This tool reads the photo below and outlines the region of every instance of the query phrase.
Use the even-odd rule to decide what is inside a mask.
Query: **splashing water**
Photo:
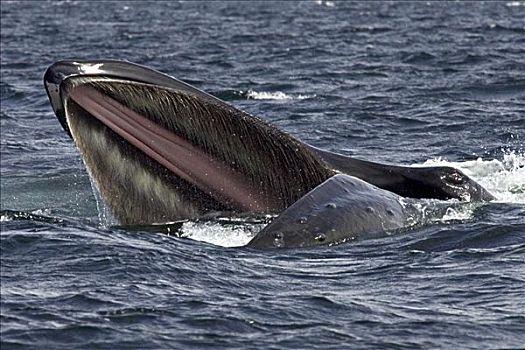
[[[505,151],[502,160],[492,159],[494,160],[484,160],[481,158],[472,161],[460,162],[450,162],[440,158],[428,160],[421,165],[442,166],[450,166],[458,168],[478,182],[497,198],[496,202],[507,203],[525,204],[525,153],[513,151]]]
[[[89,176],[90,183],[95,200],[98,214],[99,225],[103,228],[107,228],[111,226],[115,226],[118,225],[118,221],[112,216],[111,210],[106,204],[96,184],[94,177],[86,163],[83,158],[84,165],[87,172]]]
[[[428,160],[421,164],[413,164],[413,166],[447,166],[454,167],[459,169],[479,183],[496,197],[495,203],[525,204],[525,154],[514,151],[505,151],[502,160],[493,159],[491,160],[484,160],[480,158],[471,161],[459,162],[448,161],[442,158],[436,158]],[[455,200],[445,201],[438,201],[432,200],[428,201],[423,201],[417,206],[421,216],[422,223],[445,223],[464,222],[473,219],[475,211],[481,206],[486,205],[482,203],[460,202]]]
[[[201,241],[224,247],[237,247],[246,245],[264,225],[231,225],[227,226],[212,222],[201,223],[197,222],[188,222],[183,225],[181,237],[190,238],[194,240]]]

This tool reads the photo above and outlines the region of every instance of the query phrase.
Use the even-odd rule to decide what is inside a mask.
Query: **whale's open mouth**
[[[186,95],[164,90],[160,91],[154,87],[143,84],[100,80],[67,88],[69,97],[66,103],[67,118],[71,118],[74,110],[80,108],[96,119],[128,143],[144,153],[143,154],[164,167],[174,175],[194,186],[218,201],[217,206],[225,205],[245,211],[264,212],[282,209],[278,197],[270,193],[266,193],[235,167],[235,162],[213,157],[211,153],[212,149],[206,150],[198,145],[210,140],[195,139],[191,142],[188,138],[193,129],[185,133],[181,131],[185,123],[177,123],[177,118],[195,118],[185,115],[179,106],[196,109],[194,104],[199,101],[193,101]],[[152,96],[152,90],[165,96],[154,96],[167,104],[163,111],[157,106],[146,106],[152,99],[146,100],[143,96]],[[134,106],[140,113],[127,106],[124,101],[129,102],[140,101],[140,105]],[[165,117],[166,112],[172,114],[173,118]],[[151,109],[160,109],[152,113]],[[75,104],[74,108],[68,105]]]
[[[64,128],[74,139],[93,178],[116,218],[123,224],[149,223],[196,217],[216,211],[267,213],[283,210],[333,174],[311,151],[298,141],[264,122],[180,81],[140,66],[122,62],[101,61],[97,62],[58,62],[49,68],[44,78],[47,91],[56,115]]]

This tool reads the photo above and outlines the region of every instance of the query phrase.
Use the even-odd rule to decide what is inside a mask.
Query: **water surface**
[[[169,348],[286,349],[309,348],[521,348],[525,342],[525,46],[525,2],[367,2],[361,3],[329,1],[269,2],[51,2],[1,1],[1,349],[21,348],[146,349]],[[42,84],[43,71],[57,59],[86,59],[115,58],[144,64],[184,80],[266,120],[313,145],[368,160],[401,164],[444,164],[459,167],[497,196],[495,203],[451,205],[449,210],[425,224],[386,238],[324,248],[271,251],[256,251],[241,247],[263,224],[254,222],[189,222],[175,229],[183,238],[142,228],[132,230],[113,226],[96,200],[80,155],[53,115]]]

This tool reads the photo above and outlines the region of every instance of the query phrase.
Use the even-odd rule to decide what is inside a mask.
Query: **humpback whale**
[[[358,159],[322,150],[304,143],[264,121],[188,84],[150,68],[124,61],[100,60],[96,61],[60,61],[53,64],[45,72],[44,83],[51,105],[60,124],[79,149],[87,169],[114,216],[122,225],[147,224],[197,218],[216,213],[277,214],[276,218],[252,239],[248,246],[256,248],[297,247],[332,244],[353,240],[380,236],[404,227],[414,214],[413,201],[424,198],[488,201],[494,198],[488,191],[459,170],[451,167],[413,167],[382,164]]]

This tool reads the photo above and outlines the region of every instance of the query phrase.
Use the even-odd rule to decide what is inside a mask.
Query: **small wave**
[[[284,93],[280,91],[270,92],[261,91],[259,92],[251,90],[246,91],[246,97],[250,100],[302,100],[315,97],[317,95],[301,95],[303,94],[295,95],[289,95]]]
[[[0,212],[0,222],[7,222],[19,220],[23,220],[39,222],[48,223],[62,223],[65,221],[62,219],[49,216],[51,211],[47,209],[40,209],[29,212],[5,209]]]
[[[525,6],[525,2],[517,1],[510,1],[512,2],[508,2],[507,1],[506,6],[510,7],[514,7]]]
[[[441,217],[438,221],[444,222],[457,221],[463,221],[468,220],[472,218],[473,212],[473,208],[470,206],[464,205],[464,206],[456,208],[452,208],[452,207],[447,208],[445,213],[442,218]]]
[[[13,100],[18,101],[24,98],[25,94],[21,91],[17,90],[18,89],[14,86],[2,81],[1,83],[0,81],[0,91],[2,95],[2,99],[7,101],[9,100]],[[4,69],[4,67],[1,68]]]
[[[402,59],[404,63],[411,64],[428,64],[433,62],[436,58],[436,56],[424,51],[420,51],[422,52],[406,52],[402,53],[403,58]]]
[[[300,100],[317,97],[314,95],[309,95],[303,94],[291,95],[280,91],[270,92],[259,92],[251,90],[244,91],[242,90],[225,90],[223,91],[218,91],[213,93],[213,95],[220,99],[227,101],[240,100]]]
[[[505,203],[510,203],[525,204],[525,153],[514,151],[505,151],[501,160],[496,159],[486,160],[479,158],[475,160],[462,162],[452,162],[439,158],[428,160],[420,165],[443,166],[450,166],[458,168],[478,182],[496,197],[498,202]]]
[[[525,27],[514,27],[498,24],[500,23],[492,23],[488,24],[488,29],[493,30],[499,32],[515,33],[519,34],[524,32],[525,31]]]
[[[273,92],[257,92],[252,90],[248,90],[245,95],[247,99],[264,100],[301,100],[315,97],[315,95],[305,95],[301,94],[297,95],[290,95],[279,91]]]

